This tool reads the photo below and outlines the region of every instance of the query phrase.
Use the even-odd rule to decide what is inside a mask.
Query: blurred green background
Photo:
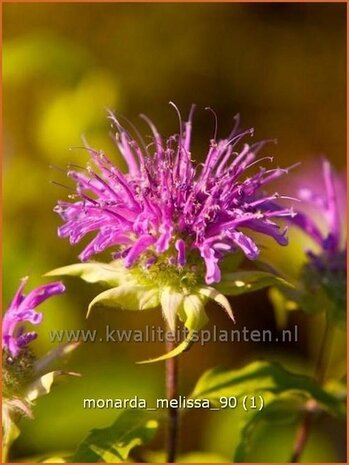
[[[153,119],[162,133],[168,135],[177,131],[177,116],[167,102],[175,101],[185,117],[193,101],[198,107],[194,123],[195,159],[201,159],[213,134],[213,118],[203,107],[212,106],[218,114],[220,136],[225,136],[233,125],[232,115],[240,112],[243,127],[255,127],[255,139],[278,138],[278,145],[269,147],[282,167],[325,153],[338,169],[344,169],[346,138],[346,4],[19,4],[4,4],[3,12],[4,220],[3,225],[4,301],[7,305],[22,276],[29,274],[32,287],[42,282],[41,275],[52,268],[75,262],[82,245],[72,248],[66,240],[57,239],[56,231],[60,221],[52,210],[57,200],[67,197],[69,191],[50,182],[67,183],[63,172],[68,162],[84,166],[88,158],[86,151],[69,148],[80,146],[83,134],[92,146],[105,149],[116,163],[123,165],[110,137],[105,107],[114,109],[136,123],[141,132],[148,131],[137,115],[143,112]],[[74,449],[91,427],[107,425],[117,414],[107,410],[83,410],[82,399],[86,397],[105,398],[131,397],[136,394],[151,400],[164,395],[163,364],[137,366],[134,362],[163,353],[161,344],[96,344],[83,344],[70,359],[67,367],[82,372],[83,378],[66,380],[49,396],[40,400],[35,409],[35,421],[22,421],[23,431],[13,450],[13,460],[43,453]],[[188,393],[203,370],[216,365],[239,367],[252,359],[266,357],[306,372],[312,368],[322,321],[293,312],[290,324],[300,324],[298,344],[209,343],[204,348],[197,345],[181,357],[181,393]],[[122,328],[140,328],[147,324],[161,325],[161,312],[138,313],[101,310],[85,320],[86,306],[100,288],[67,279],[68,293],[41,306],[46,316],[34,348],[40,355],[51,349],[47,330],[54,328],[104,328],[105,324]],[[236,441],[238,414],[226,412],[194,412],[183,418],[181,452],[204,450],[218,453],[230,460]],[[343,426],[324,418],[314,430],[304,458],[315,462],[345,460],[345,431]],[[238,327],[275,328],[273,312],[265,292],[233,300]],[[296,425],[270,429],[270,442],[257,438],[251,461],[284,461],[288,459]],[[278,259],[297,270],[302,254],[296,251],[304,237],[292,247],[277,251]],[[222,312],[212,307],[209,311],[211,324],[226,329],[234,327]],[[343,366],[343,336],[339,336],[334,369],[341,370]],[[151,445],[155,450],[161,448],[161,436]],[[291,176],[282,180],[282,187],[287,190]]]

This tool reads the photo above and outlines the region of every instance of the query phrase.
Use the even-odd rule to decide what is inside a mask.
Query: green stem
[[[314,377],[319,384],[322,385],[325,379],[326,372],[330,355],[330,348],[332,344],[333,334],[333,327],[326,317],[326,325],[318,356],[314,374]],[[301,423],[297,431],[290,462],[295,463],[299,462],[300,459],[310,435],[312,423],[312,414],[310,411],[306,411],[303,416]]]
[[[178,438],[178,409],[173,407],[169,407],[168,414],[167,444],[167,462],[175,464]],[[166,389],[167,397],[169,400],[177,398],[178,381],[178,364],[177,357],[173,357],[166,360]],[[175,342],[171,342],[167,341],[166,346],[168,353],[175,348]]]
[[[324,382],[330,356],[330,351],[332,344],[334,332],[334,326],[326,318],[326,324],[323,338],[319,353],[314,375],[315,378],[321,386]]]

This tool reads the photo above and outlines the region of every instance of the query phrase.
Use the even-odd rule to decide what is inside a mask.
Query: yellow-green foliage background
[[[127,117],[148,133],[138,114],[144,113],[151,117],[166,136],[178,130],[177,117],[167,101],[174,100],[185,116],[192,102],[199,104],[194,126],[195,159],[201,159],[213,133],[213,118],[203,108],[209,105],[216,110],[219,120],[219,135],[226,136],[232,124],[232,116],[239,111],[244,127],[255,126],[257,139],[278,137],[279,144],[269,148],[279,164],[285,166],[325,153],[338,169],[343,169],[345,161],[345,4],[19,4],[4,4],[3,19],[4,213],[3,233],[4,277],[4,303],[8,303],[22,276],[30,274],[29,287],[42,282],[41,275],[52,268],[75,262],[82,245],[71,247],[66,240],[58,239],[56,233],[60,220],[52,211],[56,201],[69,195],[67,190],[49,182],[68,183],[63,172],[69,162],[84,166],[88,158],[86,151],[68,148],[80,146],[82,134],[95,147],[104,149],[123,167],[120,157],[109,137],[105,108],[111,108]],[[67,363],[69,367],[82,373],[83,378],[64,381],[50,396],[40,400],[35,409],[35,421],[22,421],[23,432],[13,451],[14,459],[73,449],[90,428],[109,424],[118,412],[104,410],[82,410],[83,397],[131,397],[135,394],[151,399],[164,395],[163,364],[136,366],[135,361],[163,353],[161,344],[96,344],[83,344]],[[300,342],[292,345],[210,343],[204,347],[196,346],[181,357],[181,391],[187,394],[201,372],[215,365],[238,367],[257,356],[280,360],[304,372],[311,368],[318,343],[320,322],[294,313],[291,322],[300,324]],[[119,328],[141,328],[146,324],[161,324],[161,312],[135,313],[101,310],[85,320],[86,304],[100,289],[69,279],[67,295],[53,299],[42,306],[45,316],[35,348],[39,355],[51,349],[47,330],[62,328],[103,328],[106,323]],[[215,452],[230,459],[236,440],[237,415],[227,412],[195,413],[187,414],[182,423],[182,451],[203,450]],[[313,433],[305,458],[314,461],[344,459],[344,427],[325,419]],[[233,301],[238,327],[275,328],[273,313],[264,291]],[[269,430],[268,441],[257,438],[250,460],[274,461],[287,460],[294,431],[294,425]],[[302,255],[296,249],[305,245],[298,239],[291,247],[275,254],[283,262],[295,267]],[[233,329],[232,323],[217,308],[210,308],[210,325]],[[280,188],[288,189],[290,178],[284,177]],[[161,436],[152,446],[156,449],[161,447]],[[342,363],[340,345],[336,357]]]

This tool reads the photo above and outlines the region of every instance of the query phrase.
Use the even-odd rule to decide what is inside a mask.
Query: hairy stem
[[[179,420],[178,415],[178,408],[169,407],[168,414],[167,444],[167,463],[174,463],[176,458],[176,454],[178,438],[178,424]],[[177,398],[178,378],[178,364],[177,357],[174,357],[166,360],[166,393],[169,400]],[[176,343],[167,341],[166,346],[168,352],[174,349]]]
[[[314,376],[318,383],[322,385],[324,381],[330,353],[330,349],[333,333],[333,327],[326,318],[326,325],[317,360]],[[303,416],[301,423],[297,431],[290,462],[295,463],[299,462],[300,459],[310,435],[312,420],[312,414],[310,411],[306,411]]]
[[[310,412],[305,412],[301,423],[297,431],[295,440],[293,450],[290,461],[291,463],[295,463],[299,462],[299,461],[304,449],[310,434],[311,427],[312,417]]]

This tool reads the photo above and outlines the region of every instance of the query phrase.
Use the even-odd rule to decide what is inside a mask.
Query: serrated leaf
[[[82,441],[74,455],[70,458],[69,462],[74,463],[95,463],[99,462],[112,463],[120,463],[128,461],[130,452],[134,447],[142,445],[153,439],[158,427],[158,422],[146,412],[135,410],[129,410],[122,413],[113,424],[109,427],[91,430],[87,437]]]
[[[132,285],[122,285],[117,287],[107,290],[96,296],[89,305],[87,316],[88,316],[91,310],[97,305],[105,306],[134,311],[150,309],[158,307],[160,303],[159,292],[157,288],[152,286]]]
[[[240,398],[247,396],[262,396],[264,405],[263,410],[251,409],[243,413],[240,425],[240,440],[235,452],[234,461],[239,462],[245,461],[250,445],[251,438],[258,421],[262,419],[270,421],[279,421],[285,417],[291,418],[291,414],[295,415],[304,410],[306,401],[313,398],[323,410],[341,417],[345,417],[345,406],[343,402],[319,386],[316,381],[309,377],[302,375],[291,373],[278,364],[267,362],[254,362],[240,369],[236,370],[224,370],[216,368],[205,373],[199,380],[193,392],[192,397],[210,400],[214,404],[219,406],[219,398],[234,396]]]
[[[224,273],[220,282],[214,287],[225,295],[238,295],[259,290],[271,286],[278,286],[282,287],[293,288],[293,285],[288,282],[284,279],[272,273],[261,271],[238,271],[240,272],[228,273]]]
[[[238,397],[250,394],[258,394],[262,392],[270,392],[274,394],[280,394],[286,391],[293,390],[297,390],[306,394],[317,401],[327,410],[338,415],[344,415],[344,406],[340,401],[320,387],[312,378],[302,375],[292,373],[286,370],[280,365],[276,363],[261,361],[257,361],[249,364],[241,369],[235,370],[224,370],[217,368],[208,371],[200,378],[192,394],[193,398],[204,398],[213,401],[217,401],[222,396],[234,396]]]
[[[96,262],[90,262],[88,263],[78,263],[62,267],[52,270],[45,274],[45,276],[74,276],[79,277],[89,283],[100,283],[115,286],[119,285],[123,280],[126,271],[116,262],[113,262],[109,264]]]

